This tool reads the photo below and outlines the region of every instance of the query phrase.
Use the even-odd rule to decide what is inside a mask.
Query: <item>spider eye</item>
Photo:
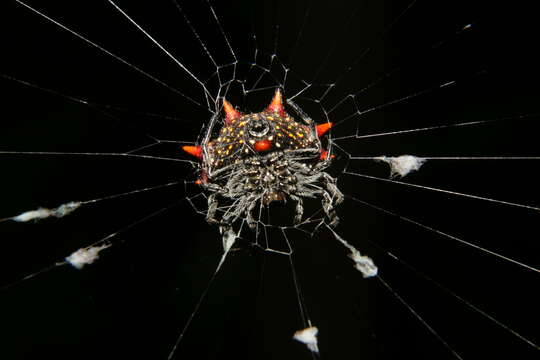
[[[249,132],[252,136],[259,137],[265,136],[268,132],[270,128],[268,123],[264,120],[259,119],[257,120],[251,121],[250,126]]]

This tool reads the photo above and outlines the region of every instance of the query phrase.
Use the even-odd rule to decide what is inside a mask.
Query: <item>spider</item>
[[[210,223],[219,223],[221,232],[229,230],[234,222],[241,218],[245,219],[250,228],[255,228],[257,223],[252,213],[258,203],[265,206],[275,201],[285,202],[288,198],[296,203],[294,224],[301,223],[304,211],[303,198],[321,198],[322,209],[333,227],[340,222],[334,208],[343,201],[343,195],[336,185],[336,180],[324,171],[331,163],[333,157],[329,150],[323,149],[320,138],[333,126],[330,122],[317,125],[308,117],[292,101],[288,102],[300,115],[302,122],[298,121],[285,112],[281,92],[278,87],[269,106],[263,112],[243,114],[235,109],[227,100],[223,99],[223,107],[225,115],[222,126],[217,137],[212,138],[212,125],[208,128],[202,144],[195,146],[183,146],[183,150],[199,159],[199,178],[196,182],[209,192],[206,220]],[[217,215],[220,199],[226,199],[232,203],[218,220]]]

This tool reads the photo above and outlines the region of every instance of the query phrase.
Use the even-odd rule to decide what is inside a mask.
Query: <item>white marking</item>
[[[364,278],[375,277],[378,273],[378,269],[371,258],[367,256],[362,255],[355,247],[351,245],[345,240],[336,233],[330,226],[326,225],[327,228],[333,233],[334,237],[346,247],[351,252],[349,256],[355,263],[354,267],[361,272]]]
[[[293,339],[305,344],[311,352],[319,353],[318,344],[317,340],[318,328],[314,326],[312,326],[305,329],[297,331],[293,334]]]
[[[390,165],[391,174],[390,175],[391,178],[399,177],[403,177],[413,171],[419,170],[426,160],[425,158],[416,157],[411,155],[404,155],[397,157],[391,157],[383,156],[375,157],[374,160],[386,162]]]
[[[236,239],[236,234],[232,231],[227,231],[223,236],[223,248],[225,253],[227,253],[230,249],[234,243]]]
[[[42,219],[53,216],[59,218],[67,215],[74,211],[81,206],[81,202],[70,202],[53,209],[42,208],[38,208],[37,210],[28,211],[21,214],[12,218],[13,221],[22,222],[26,222],[32,220]]]
[[[227,256],[237,237],[237,234],[235,233],[231,230],[228,231],[224,233],[222,238],[224,253],[223,253],[219,263],[216,269],[215,273],[216,275],[219,271]]]
[[[378,268],[370,257],[361,255],[358,250],[354,249],[349,256],[355,263],[355,268],[362,273],[364,278],[375,277],[378,273]]]
[[[82,248],[73,253],[64,259],[74,267],[80,270],[86,265],[92,263],[99,258],[99,252],[104,249],[108,248],[111,245],[104,245],[96,247]]]

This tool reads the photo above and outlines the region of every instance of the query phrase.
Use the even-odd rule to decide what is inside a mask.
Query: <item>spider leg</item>
[[[217,193],[212,193],[208,198],[208,209],[206,217],[206,221],[209,223],[215,223],[219,222],[215,218],[216,213],[219,202],[217,197]]]
[[[339,221],[339,218],[335,210],[335,206],[343,202],[344,197],[340,190],[339,190],[335,183],[337,181],[328,174],[323,172],[322,174],[323,182],[327,190],[324,191],[322,203],[326,213],[330,220],[330,226],[334,227],[338,225]]]
[[[344,199],[343,193],[340,191],[336,185],[336,179],[332,177],[328,174],[323,172],[322,175],[323,173],[324,184],[328,191],[332,196],[333,200],[333,202],[332,200],[333,206],[338,205],[342,203]]]
[[[256,204],[257,197],[253,196],[249,196],[244,198],[237,203],[233,204],[229,210],[225,213],[221,219],[221,226],[230,226],[235,222],[242,216],[246,213],[248,225],[249,223],[251,228],[255,222],[248,209],[253,209]]]
[[[335,184],[336,180],[328,174],[324,172],[322,172],[315,175],[305,176],[301,177],[300,185],[302,189],[298,195],[311,197],[315,195],[323,196],[321,201],[323,209],[330,221],[330,226],[335,227],[339,222],[339,218],[335,210],[335,206],[343,202],[344,197],[340,190],[339,190]],[[305,185],[317,183],[315,182],[321,182],[325,189],[310,189]]]
[[[336,199],[331,193],[331,192],[321,188],[317,189],[311,189],[306,187],[302,187],[297,193],[299,196],[313,198],[322,197],[321,201],[323,210],[325,214],[330,220],[330,226],[335,227],[339,222],[339,218],[335,210],[334,205],[337,204]]]
[[[294,100],[288,99],[287,102],[295,111],[305,123],[309,125],[313,124],[313,120],[293,101]]]
[[[223,234],[227,233],[228,231],[232,231],[232,223],[236,220],[237,216],[232,222],[230,219],[235,217],[234,213],[236,212],[239,205],[240,200],[236,200],[230,205],[222,216],[220,220],[218,221],[220,226],[220,233]]]
[[[246,220],[248,225],[251,229],[255,229],[257,224],[257,222],[253,217],[253,210],[256,206],[258,202],[256,198],[250,197],[249,204],[246,210]]]
[[[337,226],[339,222],[339,218],[337,214],[333,205],[334,202],[333,199],[327,191],[323,191],[323,196],[322,200],[323,210],[330,220],[330,226],[333,227]]]
[[[296,202],[295,213],[294,224],[299,224],[302,220],[303,215],[304,211],[303,204],[303,200],[299,197],[295,195],[289,194],[289,197]]]

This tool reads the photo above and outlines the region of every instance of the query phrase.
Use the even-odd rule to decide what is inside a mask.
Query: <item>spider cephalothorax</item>
[[[184,150],[200,159],[200,178],[197,182],[211,193],[208,199],[207,221],[220,223],[222,228],[228,228],[238,219],[245,218],[250,227],[257,225],[252,213],[257,204],[267,205],[273,201],[284,201],[291,198],[296,204],[295,223],[301,223],[303,214],[303,198],[321,198],[322,207],[331,224],[336,225],[339,220],[333,208],[343,200],[343,196],[335,184],[335,179],[323,171],[330,165],[332,155],[322,147],[320,138],[331,127],[331,123],[316,125],[307,117],[302,117],[303,123],[297,121],[285,112],[281,93],[278,88],[271,103],[264,111],[257,113],[243,114],[234,109],[225,99],[223,103],[225,117],[223,126],[216,138],[211,138],[211,126],[207,131],[206,140],[198,146],[183,146]],[[230,206],[226,206],[218,220],[217,215],[220,198],[229,200]]]

